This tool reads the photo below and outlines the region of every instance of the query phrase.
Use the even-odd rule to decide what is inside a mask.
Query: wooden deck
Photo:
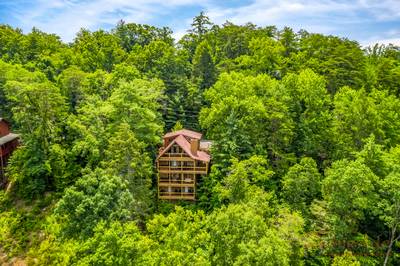
[[[171,140],[165,141],[164,137],[164,150],[161,150],[156,162],[157,163],[158,177],[157,183],[158,185],[158,197],[162,200],[187,200],[194,201],[196,198],[196,188],[197,180],[208,173],[209,161],[203,161],[204,153],[203,151],[198,151],[198,147],[190,146],[189,140],[182,137],[177,137],[176,142],[172,143]],[[179,141],[183,143],[178,144]],[[198,155],[199,152],[201,156]]]
[[[176,173],[193,174],[207,174],[207,169],[205,168],[202,169],[186,168],[187,167],[183,168],[178,167],[176,168],[159,168],[159,173]]]
[[[172,183],[166,182],[159,182],[159,187],[187,187],[192,188],[196,185],[193,183],[174,183],[170,182]]]
[[[195,200],[195,194],[193,193],[182,193],[166,192],[164,193],[159,195],[160,200],[161,199],[168,200]]]

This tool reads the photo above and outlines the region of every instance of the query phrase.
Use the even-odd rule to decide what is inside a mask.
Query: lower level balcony
[[[191,192],[161,192],[160,190],[159,194],[159,198],[161,199],[170,200],[195,200],[195,193]]]

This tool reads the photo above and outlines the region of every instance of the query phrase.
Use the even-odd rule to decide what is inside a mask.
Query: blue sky
[[[368,45],[376,42],[400,44],[400,0],[247,0],[243,1],[235,0],[230,1],[226,0],[215,1],[209,0],[197,1],[189,0],[46,0],[29,1],[25,0],[0,0],[0,23],[5,23],[22,29],[27,33],[34,26],[46,32],[59,34],[65,42],[72,41],[76,33],[81,27],[93,30],[101,28],[110,30],[121,18],[127,22],[144,23],[159,26],[168,26],[173,29],[175,38],[181,37],[189,27],[193,17],[203,9],[215,24],[221,24],[228,20],[235,23],[240,24],[251,22],[260,26],[275,25],[279,28],[290,26],[296,30],[303,29],[312,32],[337,35],[359,41],[363,45]]]

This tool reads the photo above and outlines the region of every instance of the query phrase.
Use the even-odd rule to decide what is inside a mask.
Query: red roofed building
[[[18,135],[10,132],[10,127],[9,123],[5,120],[1,118],[0,119],[0,182],[3,183],[5,182],[5,176],[4,171],[7,164],[8,159],[13,151],[15,150],[18,145],[19,140],[18,142],[19,137]]]
[[[158,194],[160,199],[175,200],[196,200],[196,185],[200,178],[208,173],[210,160],[210,156],[208,152],[210,145],[210,141],[201,141],[202,134],[200,133],[184,129],[168,133],[163,138],[163,145],[156,160],[158,172]]]

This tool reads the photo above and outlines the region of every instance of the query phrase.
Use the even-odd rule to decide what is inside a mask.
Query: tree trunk
[[[389,242],[388,250],[387,250],[384,262],[384,266],[386,266],[388,262],[388,260],[390,256],[390,254],[392,250],[393,245],[396,241],[400,239],[400,235],[395,238],[396,230],[396,225],[392,230],[391,235],[390,244]]]
[[[384,266],[386,266],[390,255],[393,243],[393,238],[392,236],[386,253],[386,254],[384,262]]]

